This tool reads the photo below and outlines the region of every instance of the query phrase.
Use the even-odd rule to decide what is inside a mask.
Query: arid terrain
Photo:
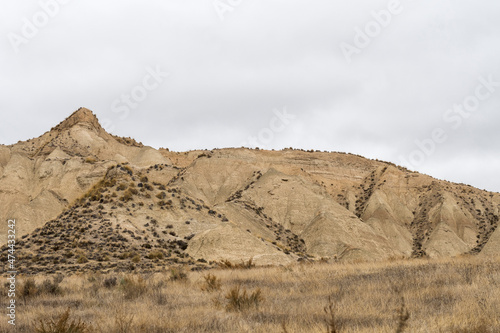
[[[212,269],[206,272],[168,271],[149,274],[112,273],[108,274],[90,273],[73,275],[62,279],[57,276],[38,276],[20,281],[20,289],[17,332],[79,332],[100,332],[107,333],[130,332],[214,332],[298,332],[468,332],[500,332],[500,326],[500,261],[468,256],[454,259],[416,259],[369,263],[306,263],[267,268]],[[13,332],[3,320],[0,324],[0,332]],[[74,331],[62,330],[72,323],[79,326]],[[65,322],[62,316],[69,309],[69,319]],[[48,330],[58,324],[61,330]],[[43,322],[46,330],[41,330]]]
[[[181,261],[195,267],[226,259],[231,261],[252,258],[257,265],[282,264],[325,258],[345,260],[375,260],[396,257],[448,257],[466,253],[499,254],[500,235],[496,230],[499,218],[500,194],[479,190],[467,185],[442,181],[387,163],[349,154],[293,150],[273,151],[240,148],[178,153],[144,146],[132,139],[112,136],[103,129],[92,111],[82,108],[40,137],[8,146],[0,146],[0,190],[1,220],[16,218],[17,233],[24,236],[19,245],[23,250],[19,264],[25,273],[43,271],[115,270],[133,266],[132,257],[140,256],[139,266],[153,270],[170,262]],[[1,230],[1,244],[6,244],[6,229]]]
[[[499,303],[500,239],[499,223],[500,194],[432,178],[389,163],[344,153],[296,150],[291,148],[280,151],[240,148],[179,152],[150,148],[132,139],[107,134],[91,111],[82,107],[42,136],[8,146],[0,145],[0,219],[16,219],[16,268],[18,272],[19,332],[47,332],[40,321],[50,326],[50,317],[57,322],[68,308],[70,320],[80,320],[89,332],[397,332],[500,332]],[[1,253],[7,253],[7,228],[0,228]],[[3,321],[0,328],[7,333],[9,329]]]

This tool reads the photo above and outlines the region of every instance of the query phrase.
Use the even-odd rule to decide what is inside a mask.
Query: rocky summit
[[[260,265],[277,265],[303,261],[326,260],[334,261],[375,260],[402,257],[446,257],[468,254],[487,256],[500,255],[500,233],[496,230],[499,222],[500,194],[483,191],[467,185],[438,180],[384,161],[370,160],[353,154],[287,149],[280,151],[239,148],[178,152],[148,147],[130,138],[117,137],[106,132],[90,109],[80,108],[61,123],[39,137],[8,146],[0,145],[0,213],[2,221],[16,218],[18,270],[25,273],[127,270],[156,271],[172,265],[185,265],[197,270],[216,264],[242,263]],[[7,228],[1,228],[0,243],[7,244]]]

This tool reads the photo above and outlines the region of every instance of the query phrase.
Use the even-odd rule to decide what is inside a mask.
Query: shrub
[[[87,263],[88,261],[88,260],[85,255],[82,254],[77,260],[77,263],[80,264]]]
[[[57,320],[51,319],[45,322],[40,319],[39,325],[35,327],[35,332],[42,333],[81,333],[90,332],[90,328],[84,323],[79,319],[77,323],[75,320],[69,321],[70,313],[69,307],[65,312],[61,314]]]
[[[117,310],[115,317],[115,323],[114,332],[119,333],[125,333],[132,332],[132,328],[134,319],[134,315],[128,315],[121,311]]]
[[[133,200],[134,191],[136,193],[138,193],[136,189],[132,189],[128,188],[124,193],[122,197],[120,197],[120,200],[126,202]]]
[[[226,305],[226,311],[244,311],[254,307],[257,308],[263,300],[262,294],[260,288],[258,288],[248,295],[246,289],[241,290],[240,286],[235,286],[227,293],[225,297],[228,301]]]
[[[135,253],[131,252],[122,252],[124,253],[120,253],[118,257],[123,260],[124,259],[130,258],[134,257]]]
[[[146,286],[145,282],[143,278],[139,277],[135,279],[131,277],[125,277],[121,279],[120,283],[120,287],[123,292],[125,299],[134,299],[140,296],[146,292]]]
[[[164,257],[164,253],[158,250],[154,250],[156,251],[151,251],[147,256],[147,258],[152,260],[155,259],[163,259]]]
[[[253,258],[250,258],[247,262],[243,261],[240,263],[233,264],[232,262],[226,259],[218,262],[219,267],[225,269],[250,269],[255,267],[255,265],[253,262]]]
[[[143,183],[147,183],[149,181],[147,176],[142,176],[140,179],[141,182]]]
[[[40,292],[52,295],[58,295],[62,294],[62,289],[60,286],[60,284],[64,278],[63,276],[59,274],[60,275],[54,276],[52,280],[48,279],[45,280],[42,284],[40,288]]]
[[[103,283],[104,287],[109,288],[115,287],[117,284],[117,278],[115,277],[108,277],[110,278],[106,278]]]
[[[116,185],[116,179],[114,178],[107,178],[107,179],[103,181],[103,186],[108,187],[112,187]]]
[[[253,258],[251,258],[246,262],[242,261],[237,267],[239,268],[250,269],[255,267],[255,264],[253,262]]]
[[[129,166],[128,165],[124,165],[123,168],[124,169],[130,174],[134,173],[133,172],[133,169]]]
[[[159,199],[164,199],[166,198],[166,194],[165,192],[161,192],[159,193],[155,196]]]
[[[204,291],[208,291],[209,292],[213,291],[217,291],[221,289],[221,281],[214,275],[210,273],[209,274],[204,276],[205,283],[202,287],[201,289]]]
[[[332,296],[328,296],[328,302],[327,306],[324,307],[324,311],[327,317],[325,321],[327,328],[327,333],[335,333],[339,332],[339,329],[334,310],[334,305],[332,300]]]
[[[397,313],[398,325],[396,331],[396,333],[403,333],[407,327],[408,325],[408,321],[410,317],[410,315],[406,306],[405,301],[403,296],[401,296],[401,306],[398,310]]]
[[[151,292],[151,296],[152,296],[155,303],[159,305],[165,305],[167,302],[167,298],[163,291],[164,283],[165,282],[162,281],[155,283],[152,285]]]
[[[235,267],[232,262],[226,259],[219,261],[218,264],[219,267],[225,269],[234,269]]]
[[[170,271],[170,280],[173,281],[187,281],[188,277],[187,273],[181,268],[172,268]]]
[[[124,190],[128,188],[127,184],[123,183],[122,183],[118,185],[117,189],[120,190]]]
[[[137,254],[133,256],[131,260],[133,263],[139,263],[141,258],[140,259],[140,255],[138,254]]]
[[[35,282],[32,278],[30,278],[25,281],[23,285],[21,285],[20,291],[22,298],[23,296],[24,301],[28,298],[32,297],[38,294],[38,288]]]

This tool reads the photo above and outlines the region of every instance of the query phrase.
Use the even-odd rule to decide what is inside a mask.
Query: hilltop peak
[[[88,123],[97,130],[101,130],[102,128],[95,114],[90,110],[81,106],[79,109],[74,112],[67,118],[54,128],[56,130],[62,130],[71,128],[77,124],[84,123]]]

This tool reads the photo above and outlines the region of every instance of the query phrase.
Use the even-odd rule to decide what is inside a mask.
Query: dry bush
[[[258,288],[249,294],[246,289],[241,290],[241,288],[239,285],[232,288],[225,296],[227,300],[226,309],[228,311],[244,311],[253,308],[258,308],[260,304],[263,300],[262,293],[260,288]]]
[[[105,288],[112,288],[116,286],[117,284],[117,278],[115,277],[109,277],[105,279],[104,280],[103,284]]]
[[[158,250],[153,250],[145,257],[152,260],[155,259],[163,259],[164,257],[164,255],[162,251]]]
[[[170,269],[170,280],[173,281],[184,281],[184,282],[188,280],[188,275],[186,271],[181,267],[179,268],[174,268]]]
[[[152,298],[157,305],[164,305],[167,303],[167,299],[165,294],[163,290],[163,288],[165,284],[163,281],[158,281],[160,282],[153,283],[150,289]]]
[[[163,192],[161,192],[157,194],[156,193],[156,198],[161,199],[165,199],[166,197],[166,193],[162,191]]]
[[[43,294],[56,296],[58,295],[62,295],[63,291],[60,285],[64,278],[62,274],[58,274],[51,278],[53,279],[46,278],[41,284],[37,284],[33,278],[29,278],[21,284],[19,288],[20,294],[24,301],[35,296],[43,295]]]
[[[327,328],[327,333],[338,333],[339,331],[339,325],[337,322],[334,310],[334,304],[332,298],[332,296],[329,296],[327,306],[324,307],[324,311],[327,316],[325,320]]]
[[[127,184],[123,183],[122,183],[118,185],[117,190],[121,190],[119,191],[126,190],[128,188]]]
[[[118,258],[123,260],[124,259],[131,258],[136,254],[132,252],[123,252],[119,254]]]
[[[139,192],[135,189],[128,188],[124,193],[122,197],[120,197],[120,200],[124,202],[127,202],[133,200],[133,196]]]
[[[147,287],[143,277],[124,276],[120,281],[120,288],[123,293],[124,298],[129,300],[131,299],[135,299],[142,295],[147,291]]]
[[[88,261],[87,257],[86,256],[82,254],[82,256],[81,254],[77,260],[77,263],[80,264],[87,263]]]
[[[38,327],[36,324],[34,328],[36,333],[82,333],[91,332],[90,327],[79,319],[78,321],[72,320],[71,323],[69,319],[70,315],[70,309],[68,308],[65,312],[60,315],[58,319],[50,319],[44,322],[40,319]]]
[[[123,310],[117,310],[115,314],[114,321],[113,333],[127,333],[132,332],[133,323],[134,319],[134,315],[125,314]]]
[[[128,165],[124,165],[123,167],[127,172],[131,174],[133,173],[133,169],[129,166]]]
[[[250,269],[255,267],[255,265],[253,262],[253,258],[251,258],[246,262],[242,260],[241,263],[233,263],[230,261],[226,259],[222,260],[218,262],[218,266],[223,269]]]
[[[25,303],[27,299],[36,296],[39,292],[36,283],[33,278],[28,278],[20,287],[20,293],[24,301]]]
[[[61,295],[63,292],[61,286],[60,288],[60,283],[62,282],[64,278],[61,274],[54,276],[51,281],[51,279],[47,279],[43,282],[39,288],[39,292],[54,295]]]
[[[396,331],[396,333],[403,333],[407,327],[410,316],[408,309],[406,307],[405,300],[403,296],[401,296],[401,305],[397,312],[398,325]]]
[[[221,281],[214,275],[210,273],[204,276],[203,277],[205,281],[205,282],[201,289],[204,291],[212,292],[213,291],[217,291],[221,289]]]

